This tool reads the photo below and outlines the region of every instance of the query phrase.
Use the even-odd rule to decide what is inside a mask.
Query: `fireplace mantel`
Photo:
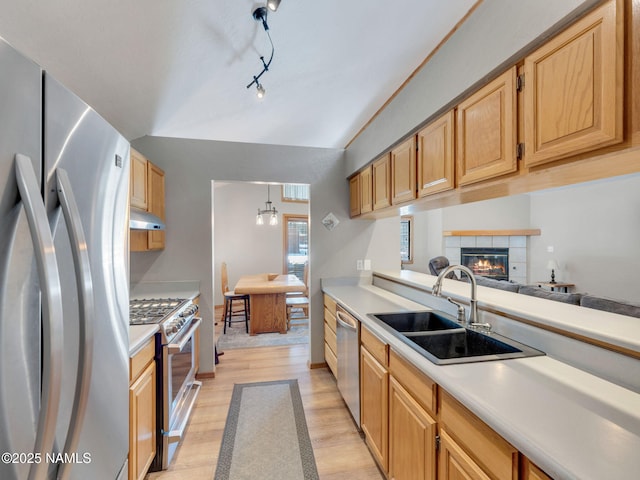
[[[510,229],[508,230],[460,230],[444,231],[442,236],[513,236],[536,236],[541,234],[541,229]]]

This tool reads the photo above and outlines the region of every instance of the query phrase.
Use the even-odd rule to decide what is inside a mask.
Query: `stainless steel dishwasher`
[[[360,429],[360,375],[359,364],[360,322],[338,306],[336,314],[337,324],[336,334],[337,336],[337,382],[338,388],[354,419]]]

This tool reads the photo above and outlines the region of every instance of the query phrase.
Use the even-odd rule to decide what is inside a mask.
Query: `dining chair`
[[[249,333],[250,305],[250,295],[246,294],[237,294],[230,290],[228,284],[228,274],[226,261],[221,263],[221,287],[224,298],[224,312],[223,317],[224,323],[223,334],[226,334],[227,326],[231,327],[231,324],[244,321],[246,332]],[[233,320],[233,317],[243,316],[243,320]],[[235,301],[237,305],[233,305]]]
[[[303,315],[296,315],[295,319],[308,319],[309,317],[308,279],[308,262],[304,264],[303,277],[304,288],[302,295],[294,296],[290,296],[286,298],[286,310],[287,330],[290,330],[291,320],[295,312],[301,312]]]

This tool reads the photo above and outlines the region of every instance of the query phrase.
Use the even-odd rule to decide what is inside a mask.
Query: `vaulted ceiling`
[[[130,139],[151,135],[242,142],[336,148],[343,148],[413,72],[475,4],[477,0],[397,0],[392,2],[345,0],[282,0],[277,12],[270,12],[267,19],[276,52],[268,72],[260,78],[267,95],[259,101],[255,87],[245,88],[262,69],[261,54],[267,61],[272,50],[262,24],[254,20],[251,13],[262,3],[246,0],[0,0],[0,36],[39,64],[75,92]]]

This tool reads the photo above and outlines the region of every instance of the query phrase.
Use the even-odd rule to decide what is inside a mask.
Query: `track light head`
[[[275,12],[278,8],[280,4],[280,0],[268,0],[267,3],[267,5],[268,9]]]

